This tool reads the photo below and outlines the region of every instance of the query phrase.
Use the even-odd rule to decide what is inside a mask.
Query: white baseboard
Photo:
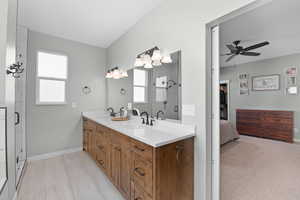
[[[16,191],[12,200],[17,200],[17,193]]]
[[[294,137],[294,142],[296,143],[300,143],[300,139],[295,139]]]
[[[60,156],[66,154],[82,151],[83,148],[81,147],[77,148],[69,149],[66,150],[54,152],[44,154],[33,156],[28,158],[28,161],[33,161],[42,160],[55,157]]]

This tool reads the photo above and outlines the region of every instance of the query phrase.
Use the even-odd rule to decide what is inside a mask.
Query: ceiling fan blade
[[[262,55],[260,53],[252,52],[244,52],[240,53],[241,55],[248,56],[257,56]]]
[[[236,47],[235,47],[232,45],[226,45],[228,49],[232,52],[236,52],[237,51]]]
[[[233,53],[228,53],[224,54],[221,54],[221,56],[224,56],[233,55]]]
[[[232,60],[235,56],[238,56],[234,54],[235,55],[230,56],[227,60],[226,58],[226,62],[228,62]]]
[[[266,41],[267,42],[263,42],[252,46],[250,46],[244,49],[244,51],[248,51],[263,47],[264,46],[271,44],[270,43]]]

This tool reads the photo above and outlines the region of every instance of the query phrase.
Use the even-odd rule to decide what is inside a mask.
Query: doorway
[[[281,0],[249,9],[245,13],[245,8],[233,17],[221,19],[213,25],[218,28],[218,34],[213,34],[216,29],[210,30],[212,44],[211,49],[213,62],[212,85],[219,83],[219,89],[212,86],[212,146],[214,167],[212,173],[215,174],[219,173],[223,176],[213,176],[213,189],[218,192],[222,200],[235,199],[263,199],[272,197],[274,199],[298,199],[300,190],[293,190],[293,185],[299,185],[299,172],[294,173],[300,165],[298,157],[300,150],[300,146],[296,142],[300,135],[297,128],[299,120],[297,116],[299,105],[299,97],[298,92],[299,84],[297,80],[299,65],[300,49],[292,47],[298,44],[299,37],[296,18],[299,18],[298,10],[300,6],[300,2],[292,0],[287,2]],[[219,143],[225,129],[222,125],[222,120],[227,120],[226,127],[232,126],[232,130],[238,133],[236,137],[224,143]],[[231,92],[232,101],[227,101],[226,90]],[[219,80],[230,80],[229,89],[224,83]],[[249,25],[251,23],[251,31],[244,31]],[[218,41],[218,45],[213,45],[214,41]],[[226,104],[230,102],[230,109]],[[271,23],[273,19],[276,24]],[[284,171],[290,173],[280,173]],[[276,184],[280,182],[280,187]],[[214,39],[215,35],[219,38]],[[285,23],[288,19],[289,23]]]
[[[228,80],[221,80],[220,83],[220,119],[223,120],[229,120],[229,113],[230,107],[229,109],[230,101],[230,81]]]
[[[209,175],[211,178],[211,200],[220,200],[221,196],[220,191],[221,191],[220,184],[220,146],[221,144],[220,135],[220,84],[223,84],[220,81],[220,24],[238,16],[260,7],[273,1],[271,0],[258,0],[244,7],[230,13],[211,22],[207,24],[206,28],[207,34],[207,43],[206,47],[207,55],[207,83],[208,87],[206,96],[209,103],[209,108],[207,111],[207,118],[212,120],[208,120],[208,134],[211,135],[208,142],[209,150],[208,154],[211,160],[211,174]],[[230,110],[229,103],[226,111]],[[229,112],[227,116],[230,120],[230,118]],[[229,92],[230,86],[227,88]],[[229,94],[227,97],[229,98]]]

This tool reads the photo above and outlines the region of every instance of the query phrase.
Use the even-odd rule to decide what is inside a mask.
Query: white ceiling
[[[81,42],[96,46],[107,47],[125,33],[141,18],[159,4],[163,0],[19,0],[19,24],[27,27],[32,30],[63,38]]]
[[[235,18],[220,25],[221,54],[229,52],[225,46],[225,45],[237,40],[242,40],[241,46],[245,46],[246,47],[264,41],[269,41],[271,45],[252,51],[262,53],[262,55],[257,57],[238,56],[231,61],[227,63],[225,61],[228,56],[222,57],[221,60],[221,67],[230,66],[262,60],[291,54],[300,53],[300,26],[299,22],[300,16],[300,0],[274,0],[273,2],[241,16]]]

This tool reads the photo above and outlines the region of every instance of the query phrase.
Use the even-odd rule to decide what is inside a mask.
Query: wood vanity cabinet
[[[194,200],[194,138],[191,138],[156,148],[135,140],[102,125],[97,124],[90,120],[84,119],[84,132],[83,145],[84,149],[95,161],[98,166],[107,176],[124,197],[126,200]]]

